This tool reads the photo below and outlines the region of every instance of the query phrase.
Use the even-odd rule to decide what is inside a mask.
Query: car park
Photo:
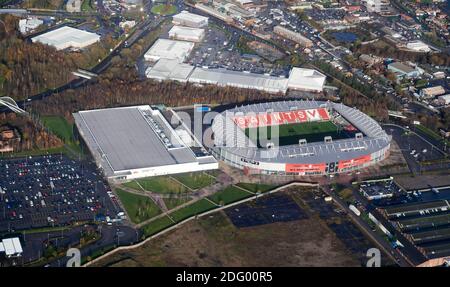
[[[43,227],[51,225],[64,225],[91,220],[97,213],[108,214],[117,214],[121,210],[116,201],[110,200],[112,194],[107,184],[96,170],[94,164],[72,160],[64,156],[53,155],[28,158],[0,160],[0,186],[2,193],[0,200],[0,209],[5,213],[0,215],[0,231],[9,231]],[[3,216],[7,213],[11,216]]]

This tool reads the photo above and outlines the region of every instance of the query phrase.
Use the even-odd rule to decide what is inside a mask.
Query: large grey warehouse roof
[[[268,91],[271,92],[286,92],[287,88],[288,79],[284,77],[278,77],[233,71],[222,69],[206,69],[197,67],[192,73],[189,79],[189,82],[215,84],[225,86],[232,86],[246,88],[250,88]]]
[[[74,114],[75,121],[79,130],[95,157],[102,163],[102,167],[107,175],[111,175],[120,172],[144,168],[182,163],[195,162],[196,160],[195,155],[188,147],[182,146],[175,148],[167,148],[149,124],[144,115],[151,112],[150,106],[136,106],[130,107],[85,111],[81,111]],[[167,133],[167,138],[171,135]]]

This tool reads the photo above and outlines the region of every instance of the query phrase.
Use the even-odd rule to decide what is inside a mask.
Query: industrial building
[[[443,95],[438,97],[438,103],[441,105],[450,105],[450,94],[446,94],[448,95]]]
[[[68,0],[66,4],[66,8],[67,12],[72,12],[70,13],[77,12],[81,12],[81,8],[82,0]]]
[[[38,27],[44,23],[43,20],[41,20],[37,18],[31,17],[32,18],[23,19],[19,20],[19,29],[22,34],[26,34],[33,31]]]
[[[177,59],[161,59],[146,70],[146,77],[160,81],[165,80],[172,80],[182,82],[188,82],[198,84],[209,84],[221,86],[230,86],[240,88],[260,90],[271,93],[286,93],[288,89],[298,90],[312,92],[322,92],[326,76],[315,70],[300,68],[293,68],[290,73],[289,78],[283,77],[278,77],[267,75],[221,69],[211,69],[200,67],[195,67],[189,64],[180,63]]]
[[[385,14],[389,12],[389,8],[390,4],[389,0],[366,0],[362,2],[366,8],[368,12],[373,13]]]
[[[394,63],[390,63],[387,67],[388,70],[394,73],[399,80],[405,78],[416,78],[422,75],[424,72],[422,69],[416,66],[413,66],[399,62],[392,62]]]
[[[199,28],[206,27],[208,24],[208,17],[201,16],[196,14],[190,13],[187,11],[182,11],[182,12],[173,16],[172,24],[186,26],[194,28]]]
[[[316,92],[322,92],[323,88],[326,78],[326,76],[316,70],[293,67],[290,73],[288,84],[289,89],[309,91]]]
[[[171,40],[169,39],[158,39],[152,46],[144,55],[145,60],[155,62],[161,59],[176,59],[181,63],[185,61],[192,51],[194,47],[194,43],[192,42]]]
[[[430,52],[431,50],[429,46],[423,42],[418,40],[416,41],[412,41],[408,43],[407,42],[406,48],[414,51],[421,52]]]
[[[429,98],[433,98],[437,96],[444,95],[446,91],[445,90],[442,86],[436,86],[432,87],[424,88],[420,91],[420,96],[422,97]]]
[[[88,46],[100,41],[100,35],[71,27],[67,26],[64,26],[57,29],[51,31],[32,38],[32,42],[38,42],[55,47],[57,50],[61,50],[65,49],[70,48],[80,49]]]
[[[212,84],[220,86],[231,86],[239,88],[243,88],[261,90],[272,93],[286,93],[288,79],[284,77],[278,77],[256,74],[234,71],[223,69],[208,69],[197,67],[192,73],[189,78],[189,82],[203,84]]]
[[[182,82],[187,82],[189,77],[194,69],[195,67],[189,64],[179,63],[177,59],[160,59],[153,67],[149,67],[146,71],[146,77],[160,81],[167,80],[172,80]]]
[[[301,34],[288,29],[278,25],[273,28],[274,33],[280,36],[295,42],[303,46],[304,47],[309,48],[313,46],[313,42],[312,41]]]
[[[0,242],[0,253],[5,253],[6,257],[9,258],[14,257],[18,257],[22,255],[23,251],[20,241],[18,237],[13,237],[15,238],[10,238],[2,239]]]
[[[74,114],[75,123],[81,136],[92,154],[98,166],[110,181],[119,182],[137,178],[206,170],[217,169],[219,164],[205,149],[195,137],[187,126],[181,123],[177,126],[172,126],[165,117],[162,111],[147,105],[106,109],[83,111]],[[167,109],[163,111],[180,119],[173,110]]]
[[[178,40],[196,42],[201,42],[203,39],[205,35],[205,31],[204,29],[196,28],[181,26],[173,26],[169,32],[169,36],[171,39]]]
[[[369,200],[377,200],[386,198],[390,198],[399,193],[403,190],[394,182],[392,177],[388,177],[390,178],[377,179],[362,181],[360,185],[359,191]]]
[[[201,11],[219,19],[227,23],[231,23],[233,22],[233,18],[230,16],[217,10],[212,7],[200,3],[196,3],[195,6],[195,7]]]

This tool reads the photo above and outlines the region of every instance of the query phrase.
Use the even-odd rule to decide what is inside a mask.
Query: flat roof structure
[[[173,26],[169,32],[169,36],[171,39],[188,41],[199,42],[202,40],[205,34],[205,30],[200,28],[195,28],[183,26]]]
[[[146,71],[146,77],[158,80],[173,80],[183,82],[187,82],[190,75],[194,69],[194,66],[188,64],[180,63],[175,59],[169,60],[171,59],[160,59],[153,67],[149,67]]]
[[[189,64],[181,63],[176,59],[160,59],[153,67],[149,67],[146,71],[146,77],[158,80],[171,80],[201,84],[210,84],[222,86],[231,86],[239,88],[262,90],[271,93],[286,93],[288,89],[294,89],[315,92],[322,92],[326,76],[315,70],[299,68],[293,68],[290,74],[289,78],[283,77],[278,77],[260,74],[222,69],[211,69],[199,67],[195,67]]]
[[[40,43],[52,46],[59,50],[70,48],[83,48],[95,43],[100,40],[100,35],[71,27],[67,26],[64,26],[57,29],[51,31],[32,38],[32,42],[40,42]]]
[[[21,245],[20,241],[18,237],[13,237],[15,238],[10,238],[2,239],[2,241],[0,241],[0,252],[4,252],[7,257],[12,257],[19,256],[23,253],[23,249]]]
[[[206,153],[199,155],[194,154],[190,147],[185,144],[169,124],[160,111],[149,106],[135,106],[118,108],[84,111],[73,114],[79,131],[94,157],[98,165],[109,179],[124,180],[134,178],[217,168],[217,161],[211,156]]]
[[[208,25],[208,17],[206,17],[188,12],[189,11],[182,11],[182,12],[173,16],[173,20],[172,22],[177,25],[183,25],[196,28],[204,27]]]
[[[268,91],[266,92],[279,93],[277,92],[285,93],[287,90],[287,85],[288,79],[284,77],[277,77],[258,74],[234,71],[223,69],[206,69],[197,67],[192,73],[188,82],[208,84],[213,84],[223,86],[232,86],[240,88],[247,88]]]
[[[412,41],[408,43],[407,43],[406,47],[409,49],[417,51],[426,52],[430,52],[431,50],[429,46],[423,42],[418,40],[416,41]]]
[[[388,65],[388,66],[396,69],[406,74],[409,73],[416,71],[414,70],[416,69],[412,67],[407,65],[400,62],[395,62]]]
[[[149,61],[157,61],[160,59],[177,59],[181,63],[185,61],[185,60],[190,54],[194,47],[194,43],[185,41],[180,41],[165,39],[158,39],[149,50],[145,53],[144,58]]]
[[[291,71],[289,77],[288,88],[309,91],[322,92],[323,88],[326,78],[326,76],[316,70],[311,69],[307,69],[294,67]]]

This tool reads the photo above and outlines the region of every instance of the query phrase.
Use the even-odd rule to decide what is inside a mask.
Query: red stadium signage
[[[302,174],[309,173],[321,173],[325,172],[326,168],[326,163],[322,163],[318,164],[286,164],[285,167],[285,172],[290,173],[298,173]]]
[[[269,126],[292,123],[300,123],[310,121],[330,120],[328,112],[325,108],[318,108],[316,109],[297,110],[282,112],[262,113],[258,114],[241,116],[237,116],[233,117],[233,121],[242,129],[260,127]]]
[[[369,155],[365,155],[349,160],[345,160],[339,161],[338,165],[338,169],[340,170],[357,166],[360,166],[366,163],[371,161],[371,156]]]

